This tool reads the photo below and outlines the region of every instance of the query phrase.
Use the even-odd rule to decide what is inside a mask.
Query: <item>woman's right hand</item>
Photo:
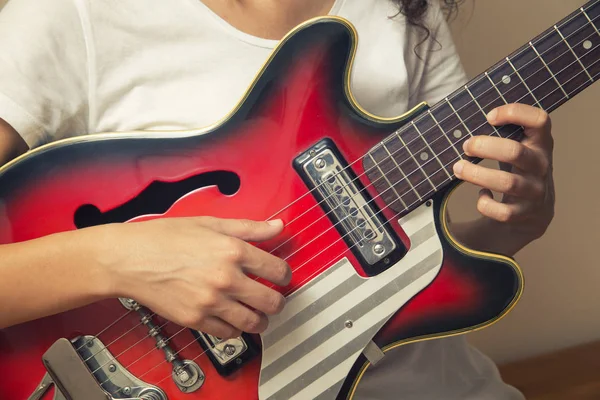
[[[224,338],[239,336],[241,332],[260,333],[268,327],[267,315],[278,314],[283,308],[286,300],[280,293],[248,277],[247,272],[284,287],[291,281],[291,270],[286,262],[248,243],[267,240],[279,234],[283,228],[282,221],[263,222],[205,217],[190,218],[165,218],[148,221],[103,226],[96,260],[108,271],[112,297],[131,298],[160,315],[178,324]]]

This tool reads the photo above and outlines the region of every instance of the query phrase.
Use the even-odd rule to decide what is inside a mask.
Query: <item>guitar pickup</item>
[[[355,256],[359,259],[364,270],[367,274],[373,276],[385,270],[406,253],[406,249],[401,241],[396,238],[391,229],[383,218],[379,209],[341,155],[332,141],[328,139],[324,139],[296,158],[294,162],[296,170],[310,190],[329,219]]]

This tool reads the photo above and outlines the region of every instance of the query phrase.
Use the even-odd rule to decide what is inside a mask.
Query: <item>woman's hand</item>
[[[207,217],[193,218],[168,218],[136,223],[111,225],[104,231],[96,258],[111,276],[112,296],[132,298],[158,314],[183,326],[201,330],[219,337],[236,337],[241,331],[258,334],[267,328],[267,315],[279,314],[285,303],[285,299],[280,293],[248,277],[247,273],[263,278],[277,285],[286,286],[291,279],[291,270],[286,262],[246,242],[267,240],[282,232],[283,225],[280,220],[271,223]]]
[[[490,230],[490,234],[501,235],[497,240],[486,237],[494,242],[485,246],[490,250],[512,255],[527,244],[543,235],[554,216],[555,193],[552,172],[552,164],[553,140],[551,132],[551,120],[546,112],[538,108],[522,104],[510,104],[491,111],[488,116],[488,122],[496,126],[510,124],[518,125],[524,127],[525,138],[520,142],[509,139],[487,136],[478,136],[471,138],[464,143],[464,151],[468,156],[499,161],[502,169],[496,170],[473,164],[464,160],[457,163],[454,168],[455,175],[460,179],[482,187],[476,208],[486,218],[476,224],[481,229]],[[501,202],[493,198],[492,191],[502,193]],[[465,237],[476,237],[478,232],[465,233]]]

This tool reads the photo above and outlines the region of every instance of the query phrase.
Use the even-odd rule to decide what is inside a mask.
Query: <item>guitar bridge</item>
[[[369,275],[374,275],[383,271],[406,253],[406,248],[394,235],[383,219],[380,211],[361,183],[341,155],[332,141],[326,139],[321,141],[301,155],[295,159],[296,170],[302,178],[332,223],[356,257],[360,260],[364,270]]]

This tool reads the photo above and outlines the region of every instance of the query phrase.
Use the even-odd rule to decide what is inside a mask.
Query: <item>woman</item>
[[[400,115],[422,100],[434,104],[466,81],[440,6],[433,0],[228,0],[93,0],[11,0],[0,16],[0,155],[2,163],[39,144],[73,135],[96,132],[153,129],[188,129],[211,124],[221,118],[235,105],[280,38],[302,21],[322,14],[343,16],[356,26],[360,39],[352,80],[352,90],[359,103],[371,113],[386,117]],[[245,243],[270,238],[282,231],[281,221],[264,222],[192,218],[96,227],[17,244],[0,246],[0,304],[11,304],[0,317],[1,328],[111,297],[133,297],[159,314],[180,324],[227,338],[242,331],[260,333],[267,327],[266,316],[280,312],[285,302],[280,294],[247,278],[241,268],[284,286],[292,276],[286,263]],[[549,117],[541,111],[521,104],[499,108],[488,116],[490,124],[514,124],[526,127],[526,139],[520,144],[501,138],[479,138],[464,145],[468,155],[499,161],[508,167],[502,172],[461,161],[454,171],[459,178],[483,187],[477,205],[481,219],[451,228],[467,246],[511,255],[543,234],[553,216],[552,141]],[[356,399],[522,399],[518,392],[502,383],[492,362],[466,344],[464,338],[452,338],[403,346],[392,352],[362,380]],[[493,200],[491,189],[505,194],[502,201]],[[446,7],[456,7],[455,1],[445,0]],[[43,297],[27,293],[46,293]]]

